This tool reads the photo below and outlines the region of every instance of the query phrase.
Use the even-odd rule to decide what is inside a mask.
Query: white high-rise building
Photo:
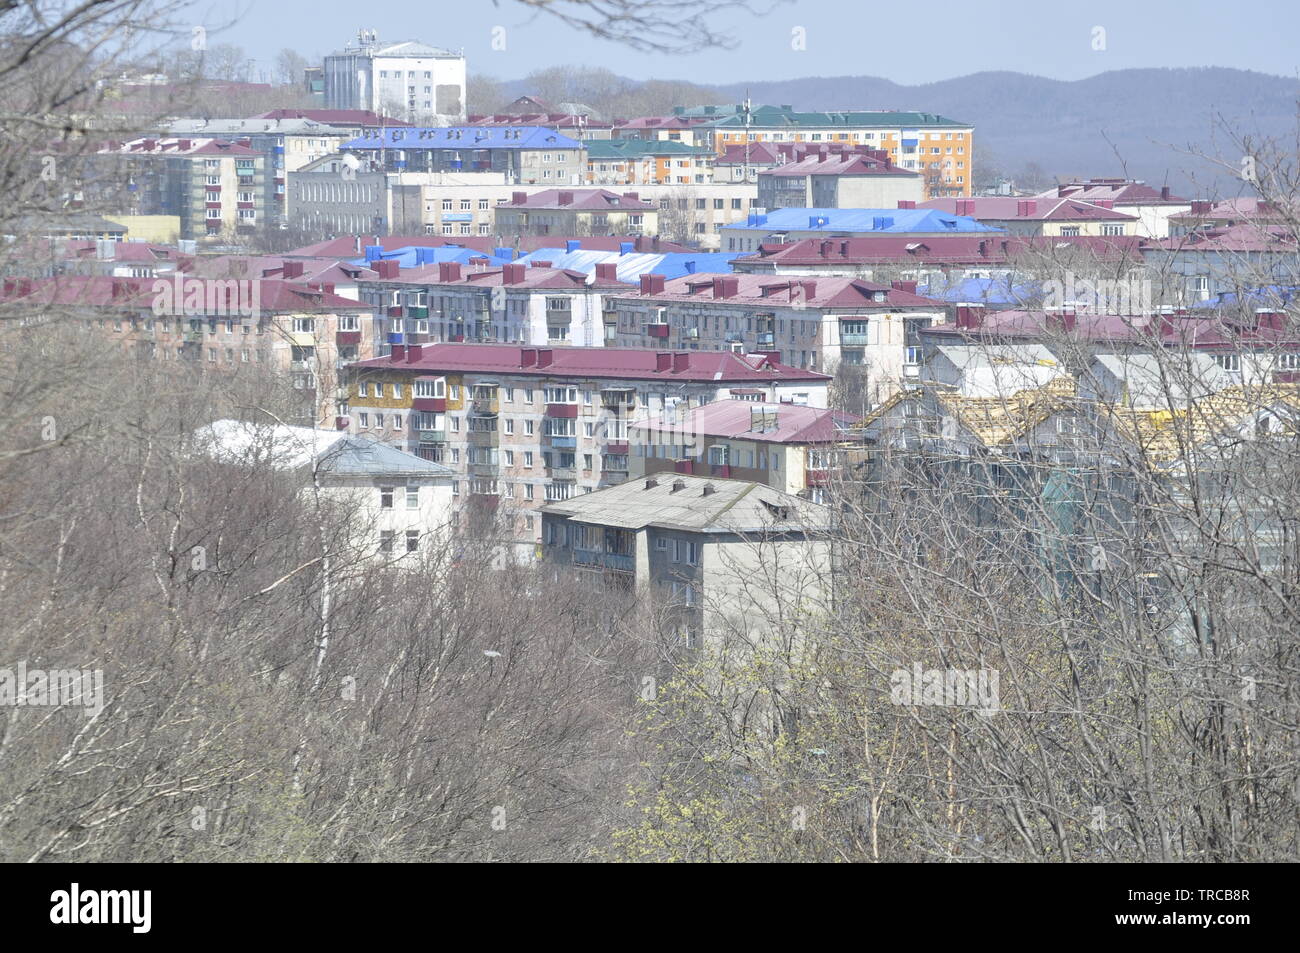
[[[326,56],[324,60],[325,106],[330,109],[363,109],[422,125],[445,125],[465,122],[466,62],[463,53],[433,47],[416,41],[381,44],[375,31],[361,30],[356,41],[340,52]]]

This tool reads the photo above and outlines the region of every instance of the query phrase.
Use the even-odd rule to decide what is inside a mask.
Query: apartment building
[[[793,162],[760,171],[757,176],[759,206],[770,211],[785,208],[888,208],[898,206],[900,202],[921,202],[925,196],[924,181],[921,174],[894,166],[888,153],[871,150],[864,153],[822,151]]]
[[[730,400],[721,400],[679,413],[649,415],[630,425],[632,478],[678,473],[714,478],[746,480],[765,484],[785,492],[824,503],[828,486],[839,469],[838,458],[832,452],[836,443],[844,439],[846,430],[860,419],[855,415],[829,409],[789,403],[767,404],[755,395],[733,394]],[[665,444],[682,447],[686,454],[679,460],[646,451]]]
[[[994,226],[982,223],[969,216],[916,207],[911,201],[900,201],[897,208],[787,208],[766,212],[753,212],[744,219],[720,228],[721,251],[757,252],[762,245],[783,244],[807,239],[868,237],[886,235],[927,238],[932,236],[983,233],[989,236],[1006,234]]]
[[[829,608],[831,579],[831,510],[757,482],[706,478],[677,474],[660,474],[547,505],[541,509],[544,559],[589,575],[594,587],[634,591],[651,605],[668,612],[686,647],[709,649],[721,656],[733,641],[751,651],[776,632],[786,639],[800,624],[797,612],[814,613]]]
[[[930,113],[905,111],[796,111],[789,104],[780,106],[739,104],[731,106],[674,107],[674,116],[681,119],[703,119],[695,134],[698,139],[711,132],[709,143],[719,156],[730,146],[752,143],[798,143],[862,145],[887,152],[896,166],[925,175],[927,196],[970,196],[973,171],[973,125]]]
[[[882,397],[906,377],[919,359],[919,329],[944,321],[947,313],[943,303],[916,295],[907,289],[847,278],[793,279],[753,275],[695,274],[669,281],[658,275],[643,275],[639,291],[610,299],[616,326],[613,339],[621,346],[662,346],[703,351],[734,350],[772,353],[790,366],[833,373],[840,363],[869,368]]]
[[[389,127],[369,129],[362,135],[343,144],[342,149],[360,158],[366,171],[406,172],[496,172],[504,175],[508,183],[519,185],[563,186],[581,184],[588,168],[586,144],[544,126],[455,126],[450,127]]]
[[[638,192],[619,193],[604,189],[549,189],[534,193],[515,192],[509,201],[495,207],[495,233],[500,236],[533,235],[651,235],[658,233],[659,211],[656,205],[641,198]]]
[[[637,190],[639,197],[658,206],[658,234],[673,241],[687,243],[706,251],[718,251],[721,247],[720,231],[724,226],[745,221],[758,206],[757,185],[753,183],[728,183],[706,182],[702,184],[642,185]]]
[[[413,122],[459,122],[465,119],[466,87],[466,61],[463,53],[431,46],[412,40],[381,44],[376,31],[359,31],[356,41],[338,52],[323,57],[324,105],[329,109],[367,110]]]
[[[711,181],[713,153],[708,148],[665,139],[623,138],[619,139],[587,141],[587,170],[585,182],[592,185],[703,184]]]
[[[222,238],[251,232],[266,224],[271,207],[266,156],[252,148],[249,138],[235,141],[213,138],[162,138],[144,137],[121,144],[111,144],[98,153],[111,162],[111,181],[100,178],[87,187],[103,193],[100,197],[130,216],[177,216],[180,239],[212,242]]]
[[[630,470],[629,424],[639,416],[729,399],[736,390],[773,402],[790,401],[824,408],[829,377],[784,366],[763,355],[592,348],[536,348],[514,344],[395,344],[388,356],[347,366],[347,428],[452,467],[457,472],[453,493],[463,503],[500,511],[513,538],[529,550],[541,539],[536,510],[547,502],[564,500],[627,480]],[[665,458],[682,456],[678,448],[659,446]]]
[[[485,258],[471,258],[465,268],[458,262],[441,262],[407,269],[391,258],[372,262],[378,277],[360,283],[358,295],[378,313],[375,344],[377,355],[392,346],[446,342],[507,342],[537,346],[601,347],[606,344],[605,315],[608,296],[631,290],[632,286],[617,280],[613,265],[599,267],[591,274],[548,267],[550,263],[537,259],[529,265],[512,262],[493,268]]]
[[[194,433],[194,450],[226,465],[275,470],[296,476],[302,487],[301,493],[310,508],[322,503],[334,516],[346,518],[352,531],[344,552],[334,554],[339,561],[402,567],[418,565],[422,559],[444,550],[453,532],[452,471],[443,465],[401,451],[365,436],[351,435],[338,431],[222,418]]]
[[[974,198],[939,198],[920,203],[919,208],[933,209],[951,215],[970,217],[1015,235],[1058,237],[1096,236],[1113,237],[1138,234],[1138,216],[1114,209],[1111,198],[1100,198],[1092,203],[1068,197],[1054,197],[1042,199],[1025,199],[1007,196],[983,196]]]
[[[171,276],[150,279],[97,276],[66,276],[48,279],[6,279],[1,293],[6,300],[20,299],[45,308],[66,308],[93,315],[82,319],[88,328],[98,330],[109,341],[145,359],[187,361],[197,369],[223,374],[272,373],[300,395],[301,417],[314,425],[331,425],[340,414],[338,402],[341,370],[351,361],[373,357],[372,313],[361,303],[294,280],[199,278],[175,272]]]

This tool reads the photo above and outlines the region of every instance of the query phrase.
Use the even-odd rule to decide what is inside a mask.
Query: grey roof
[[[446,466],[394,448],[368,437],[359,435],[348,435],[338,441],[319,456],[318,472],[338,475],[354,475],[417,476],[450,477],[455,475],[455,471]]]
[[[542,513],[566,517],[577,522],[636,530],[648,527],[686,530],[703,533],[791,532],[828,529],[832,523],[830,509],[757,482],[709,478],[664,472],[651,477],[641,478],[542,507]],[[706,495],[706,485],[714,489]]]
[[[1133,352],[1131,353],[1098,355],[1094,360],[1122,384],[1124,402],[1133,409],[1168,409],[1185,407],[1190,401],[1202,398],[1225,388],[1233,383],[1231,375],[1215,363],[1211,354],[1193,352],[1173,355]]]
[[[314,462],[319,473],[340,476],[452,477],[455,471],[445,466],[393,448],[368,437],[321,429],[224,419],[199,429],[195,434],[196,446],[204,453],[223,462],[291,470],[305,467]]]

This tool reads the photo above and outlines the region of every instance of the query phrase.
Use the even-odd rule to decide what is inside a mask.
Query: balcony
[[[386,316],[392,318],[399,318],[403,316],[403,308],[399,306],[394,307],[388,307],[385,312]]]
[[[770,332],[762,332],[757,335],[757,346],[761,349],[771,349],[775,347],[774,333]]]
[[[603,450],[604,454],[628,456],[629,452],[629,443],[625,440],[620,441],[610,441],[605,444]]]
[[[840,342],[842,346],[855,347],[867,346],[869,343],[869,335],[865,333],[841,333]]]
[[[445,413],[447,401],[445,397],[414,397],[412,403],[412,408],[414,411],[438,413]]]
[[[496,415],[499,411],[499,406],[498,399],[494,397],[492,398],[473,398],[471,402],[471,408],[473,413],[479,415]]]
[[[547,403],[544,416],[560,418],[576,418],[578,415],[578,406],[576,403],[572,404],[563,404]]]
[[[422,307],[412,306],[407,308],[407,316],[415,318],[426,319],[428,318],[428,307]]]
[[[731,466],[726,464],[718,465],[710,465],[710,475],[714,477],[725,479],[729,479],[731,475]]]
[[[336,344],[340,346],[358,346],[361,342],[361,334],[360,330],[350,331],[339,330],[336,334]]]
[[[662,338],[667,338],[669,335],[669,326],[665,324],[660,325],[651,325],[647,326],[647,332],[651,337]]]
[[[576,436],[568,435],[548,435],[544,434],[543,438],[552,448],[559,449],[576,449]]]
[[[678,459],[674,461],[674,471],[678,473],[693,475],[695,471],[695,461],[688,459]]]
[[[809,487],[824,487],[830,485],[831,473],[829,469],[821,468],[819,469],[809,469],[805,471],[805,485]]]
[[[472,476],[490,477],[494,477],[498,475],[499,471],[499,463],[480,462],[474,463],[468,463],[468,471]]]
[[[420,443],[444,443],[446,440],[446,434],[445,430],[425,430],[417,432],[417,438]]]
[[[314,332],[310,331],[292,331],[288,336],[291,345],[303,347],[315,347],[315,342]]]
[[[552,467],[548,469],[548,474],[551,479],[555,481],[563,481],[567,482],[576,481],[577,477],[577,472],[576,467]]]

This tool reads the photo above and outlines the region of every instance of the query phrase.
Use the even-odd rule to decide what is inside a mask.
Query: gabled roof
[[[756,253],[734,258],[734,262],[761,261],[784,265],[852,265],[909,261],[939,264],[1003,264],[1020,255],[1032,252],[1044,254],[1076,249],[1108,261],[1131,259],[1136,263],[1142,260],[1143,240],[1136,236],[1020,236],[978,232],[970,234],[930,235],[919,237],[889,234],[831,238],[805,238],[793,242],[761,245]]]
[[[690,410],[680,418],[660,415],[637,421],[630,426],[634,430],[645,432],[691,433],[781,444],[812,444],[831,443],[840,438],[844,429],[859,420],[859,416],[839,411],[785,403],[766,404],[753,401],[732,399],[715,401]],[[754,429],[756,411],[764,411],[775,418],[775,425],[767,429]]]
[[[960,207],[966,209],[965,214],[980,220],[1009,221],[1134,221],[1135,216],[1088,202],[1058,197],[1032,199],[1028,200],[1011,196],[984,196],[972,198],[937,198],[918,204],[919,208],[934,209],[956,215]]]
[[[1041,199],[1069,198],[1090,203],[1109,200],[1116,205],[1134,206],[1189,205],[1191,200],[1173,195],[1168,187],[1155,188],[1142,181],[1119,178],[1090,178],[1061,183],[1056,187],[1039,193],[1034,197]]]
[[[514,195],[509,202],[498,204],[497,209],[560,210],[605,211],[616,210],[643,211],[658,210],[657,204],[642,200],[637,192],[622,194],[601,188],[566,188],[562,189],[548,189],[524,195],[523,201],[515,201]],[[562,196],[568,196],[568,201],[561,203]]]
[[[832,276],[805,277],[784,275],[756,274],[706,274],[690,274],[665,282],[663,291],[634,294],[644,299],[707,300],[732,303],[748,308],[761,308],[764,304],[786,306],[801,304],[818,308],[894,310],[900,308],[942,308],[944,303],[886,285],[848,277]],[[730,291],[721,285],[735,285]],[[720,283],[714,279],[727,279]]]
[[[194,433],[195,450],[220,462],[282,470],[293,470],[313,465],[317,472],[344,475],[452,477],[455,471],[445,466],[390,447],[368,437],[338,431],[269,423],[258,423],[222,418],[200,429]]]
[[[687,475],[661,474],[650,478],[638,479],[544,506],[541,511],[585,524],[637,530],[652,527],[713,534],[743,534],[815,532],[831,528],[832,513],[827,508],[760,483],[734,480],[708,479]]]
[[[952,416],[957,423],[986,447],[1003,446],[1027,433],[1059,410],[1072,406],[1075,395],[1075,383],[1070,377],[1058,376],[1039,387],[1027,388],[1001,396],[981,397],[968,397],[950,388],[935,384],[898,392],[862,420],[860,426],[865,428],[879,420],[901,403],[920,400],[929,395],[941,411]]]
[[[1181,459],[1189,452],[1227,449],[1248,437],[1261,437],[1253,424],[1261,415],[1276,409],[1284,409],[1284,426],[1273,435],[1292,442],[1300,430],[1300,386],[1291,382],[1254,387],[1238,385],[1223,389],[1194,401],[1185,408],[1169,410],[1147,410],[1106,409],[1107,417],[1113,421],[1116,431],[1131,443],[1143,458],[1157,464],[1169,464]]]
[[[525,374],[541,378],[655,380],[670,382],[695,382],[826,385],[830,376],[784,365],[764,355],[748,355],[725,351],[658,352],[647,348],[576,347],[540,348],[501,344],[425,344],[414,361],[392,356],[350,363],[350,371],[391,369],[412,372]]]
[[[859,154],[839,155],[832,152],[823,156],[809,156],[800,160],[776,166],[759,172],[759,176],[790,177],[813,175],[864,176],[895,176],[921,178],[921,173],[901,168],[890,163]]]

